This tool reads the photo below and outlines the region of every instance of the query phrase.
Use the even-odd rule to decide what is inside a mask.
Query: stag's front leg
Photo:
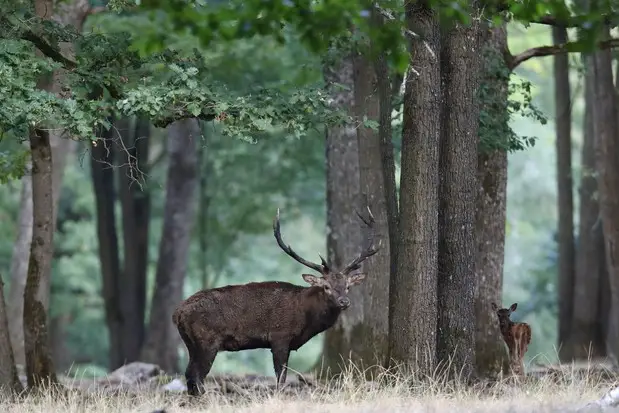
[[[285,382],[286,381],[287,367],[290,351],[287,343],[286,345],[273,345],[271,350],[273,357],[273,361],[274,369],[276,377],[277,385],[277,389],[280,389]]]

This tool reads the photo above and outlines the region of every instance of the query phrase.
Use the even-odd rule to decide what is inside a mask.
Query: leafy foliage
[[[482,150],[489,151],[500,149],[511,151],[521,150],[534,146],[536,138],[532,136],[519,136],[510,125],[510,119],[515,115],[520,115],[545,125],[547,121],[543,113],[534,105],[531,90],[531,83],[523,79],[519,81],[512,81],[512,71],[506,66],[504,56],[494,48],[486,47],[483,52],[484,58],[484,76],[478,92],[479,99],[482,102],[479,121],[480,146]],[[505,100],[505,92],[501,90],[507,88],[509,99]]]

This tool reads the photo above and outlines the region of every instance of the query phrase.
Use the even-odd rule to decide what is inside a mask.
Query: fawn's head
[[[511,322],[510,317],[511,313],[515,311],[517,307],[517,303],[513,303],[509,308],[499,308],[493,301],[491,304],[492,310],[496,312],[501,330],[502,331],[509,326]]]
[[[373,242],[374,234],[374,229],[373,225],[375,220],[369,208],[368,209],[369,217],[366,221],[357,211],[357,214],[361,219],[371,230],[367,241],[368,245],[361,253],[342,269],[338,271],[331,269],[324,258],[320,255],[321,264],[317,264],[304,259],[294,252],[291,247],[283,242],[280,231],[279,208],[273,223],[274,235],[278,244],[283,251],[298,262],[318,272],[320,276],[308,274],[302,274],[302,278],[309,284],[316,287],[322,287],[326,295],[332,303],[343,310],[349,307],[351,303],[348,296],[349,287],[359,285],[365,278],[365,274],[359,273],[353,273],[361,268],[361,263],[371,256],[377,253],[379,248],[374,246]]]

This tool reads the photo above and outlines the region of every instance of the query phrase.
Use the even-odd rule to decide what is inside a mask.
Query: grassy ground
[[[573,412],[586,403],[600,398],[615,383],[598,379],[590,375],[572,374],[568,371],[563,373],[559,377],[530,378],[518,384],[508,381],[472,388],[436,380],[416,381],[384,377],[375,382],[360,382],[349,376],[331,382],[328,386],[311,388],[301,391],[285,391],[281,392],[240,390],[233,396],[212,392],[199,398],[190,398],[182,394],[169,394],[153,391],[134,392],[130,394],[113,395],[95,392],[87,396],[82,391],[71,391],[65,398],[54,397],[48,394],[36,397],[30,396],[18,401],[0,400],[0,412],[15,413],[30,412],[34,413],[123,412],[148,413],[163,409],[168,413],[218,412],[251,413],[309,413],[456,412]]]

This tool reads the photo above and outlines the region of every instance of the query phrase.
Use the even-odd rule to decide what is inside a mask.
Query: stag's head
[[[510,319],[511,313],[515,311],[517,307],[517,303],[513,303],[509,308],[499,308],[494,302],[490,304],[492,305],[492,310],[496,312],[501,330],[502,331],[510,326],[511,321]]]
[[[282,239],[280,230],[279,209],[273,223],[274,235],[278,244],[283,251],[298,262],[318,272],[321,275],[303,274],[302,277],[307,283],[315,287],[319,287],[323,288],[325,295],[330,299],[331,303],[343,310],[349,307],[351,303],[348,297],[349,287],[358,285],[365,279],[365,274],[356,272],[361,268],[361,263],[377,252],[379,248],[374,246],[373,242],[374,236],[374,224],[375,220],[369,208],[368,209],[368,219],[366,219],[357,212],[357,214],[370,230],[370,234],[367,240],[367,245],[360,254],[341,270],[337,270],[331,269],[324,258],[320,255],[321,264],[308,261],[299,256],[290,246],[285,244]]]

